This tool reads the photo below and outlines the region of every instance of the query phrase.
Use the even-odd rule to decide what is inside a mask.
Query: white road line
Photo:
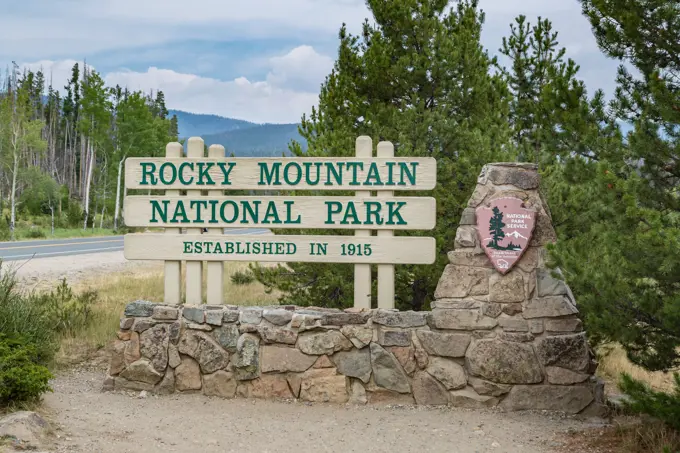
[[[73,256],[73,251],[65,251],[51,252],[30,254],[18,255],[4,256],[0,257],[3,259],[7,259],[28,258],[33,257],[37,258],[48,255],[67,254],[72,254]],[[108,247],[106,248],[98,248],[92,249],[80,250],[77,252],[89,252],[109,250],[123,250],[123,247]],[[81,254],[83,253],[77,253],[74,255]]]

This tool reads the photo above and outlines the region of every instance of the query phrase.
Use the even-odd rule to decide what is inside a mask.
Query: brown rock
[[[226,398],[233,398],[236,392],[237,382],[234,378],[233,374],[222,370],[219,370],[211,374],[203,375],[203,380],[202,384],[203,392],[206,396],[216,396]]]
[[[564,319],[554,319],[546,320],[545,327],[546,332],[580,332],[582,329],[582,321],[577,318],[568,318]]]
[[[199,364],[193,359],[188,357],[184,357],[180,365],[175,370],[175,386],[178,391],[197,390],[201,389],[201,376]]]
[[[294,345],[297,340],[298,334],[296,331],[283,327],[275,327],[264,325],[259,325],[257,330],[264,341],[268,343],[278,343]]]
[[[388,348],[390,352],[392,352],[404,369],[406,373],[410,376],[415,371],[417,366],[415,357],[414,348],[410,347],[403,347],[396,346]]]
[[[552,365],[569,369],[574,371],[583,372],[587,370],[589,365],[589,352],[585,332],[576,334],[555,336],[541,338],[536,345],[536,351],[542,363],[546,366]]]
[[[256,379],[239,383],[237,390],[238,396],[249,398],[272,399],[292,399],[293,395],[288,385],[288,381],[286,376],[282,374],[265,374]]]
[[[381,387],[401,393],[410,393],[410,388],[409,381],[406,374],[396,358],[390,353],[376,343],[370,343],[371,362],[373,371],[373,378],[376,385]]]
[[[531,319],[533,320],[529,320],[529,324],[530,332],[533,334],[539,334],[543,332],[544,330],[544,325],[543,320]]]
[[[318,402],[343,403],[348,401],[348,393],[346,387],[346,380],[344,376],[335,374],[335,370],[327,368],[325,369],[312,369],[305,372],[302,376],[300,395],[300,399],[305,401]]]
[[[252,334],[246,333],[241,336],[237,343],[237,352],[234,356],[232,363],[235,369],[235,378],[238,380],[248,380],[257,378],[260,374],[259,348],[260,338]]]
[[[584,385],[577,386],[547,385],[518,385],[513,387],[501,404],[504,409],[512,411],[521,410],[538,410],[561,411],[573,414],[578,413],[593,401],[593,394],[590,388]]]
[[[532,246],[543,246],[549,243],[554,243],[557,239],[549,214],[541,207],[538,212],[536,218],[536,226],[529,245]]]
[[[531,342],[534,340],[534,336],[527,332],[499,332],[498,338],[501,340],[513,342]]]
[[[513,316],[519,313],[522,313],[523,309],[521,304],[513,303],[509,304],[503,304],[502,311],[504,313],[510,316]]]
[[[457,265],[475,267],[492,269],[493,267],[492,263],[480,247],[473,249],[461,249],[448,252],[449,263],[453,265]]]
[[[467,385],[467,377],[465,371],[462,366],[450,359],[438,357],[431,357],[426,371],[444,385],[447,390],[453,390],[463,388]]]
[[[435,291],[435,299],[452,298],[463,298],[468,296],[481,295],[485,295],[489,293],[489,276],[492,270],[481,268],[475,268],[450,264],[446,266]]]
[[[282,372],[290,371],[293,372],[300,372],[305,371],[311,367],[318,358],[315,356],[309,356],[294,348],[288,347],[271,345],[273,346],[261,346],[261,370],[263,373],[275,371]]]
[[[367,395],[368,403],[375,405],[384,405],[388,404],[393,405],[415,405],[415,400],[413,394],[410,393],[406,394],[397,392],[382,388],[375,387],[370,389],[367,388]]]
[[[412,391],[416,402],[420,405],[447,405],[449,401],[449,394],[442,384],[435,379],[427,372],[419,371],[414,376],[412,384]]]
[[[177,346],[170,344],[168,348],[168,363],[171,368],[176,368],[181,363],[181,359],[177,350]]]
[[[125,363],[128,365],[140,359],[141,357],[139,335],[137,332],[132,332],[130,339],[127,343],[124,354]]]
[[[348,350],[352,348],[352,343],[340,332],[335,330],[320,332],[306,332],[298,336],[297,347],[306,354],[315,355],[333,354],[335,352],[342,350]]]
[[[372,317],[373,323],[388,327],[400,327],[402,328],[426,326],[426,318],[424,312],[404,311],[403,312],[383,309],[379,309],[374,312]]]
[[[488,181],[490,181],[496,185],[512,185],[524,190],[537,189],[539,185],[540,178],[538,174],[535,170],[518,167],[513,167],[501,166],[490,164],[487,175]]]
[[[145,391],[154,391],[154,385],[149,383],[136,381],[131,381],[119,376],[114,378],[114,390],[122,390]]]
[[[156,371],[148,360],[141,359],[127,366],[127,368],[120,373],[121,377],[130,381],[135,381],[142,382],[154,385],[162,379],[163,375]]]
[[[477,184],[472,195],[468,201],[468,207],[474,208],[478,206],[482,203],[489,193],[493,193],[494,190],[491,184],[484,185],[480,184]]]
[[[404,330],[390,330],[382,328],[378,328],[378,343],[384,346],[409,346],[411,343],[411,335],[410,331]]]
[[[158,324],[143,332],[140,336],[140,351],[142,356],[150,360],[154,368],[159,372],[164,372],[168,364],[169,327],[168,324]]]
[[[208,374],[226,367],[229,361],[229,354],[224,350],[220,346],[210,335],[203,332],[191,330],[187,330],[180,339],[179,346],[179,352],[190,356],[199,361],[202,372]]]
[[[211,331],[210,335],[218,342],[220,346],[229,352],[233,353],[236,352],[237,347],[237,343],[240,333],[237,326],[233,324],[226,324],[228,325],[223,325]]]
[[[462,225],[457,229],[454,242],[454,246],[456,249],[461,248],[472,248],[478,246],[478,236],[476,227],[472,225]]]
[[[434,309],[481,309],[484,304],[480,301],[473,299],[440,299],[431,302],[431,308]]]
[[[154,388],[154,393],[161,395],[168,395],[174,393],[175,389],[175,383],[174,370],[168,369],[160,383]]]
[[[497,318],[502,313],[502,309],[503,305],[496,303],[483,303],[481,307],[483,315],[488,316],[493,318]]]
[[[503,328],[504,331],[509,332],[529,332],[529,325],[526,319],[510,317],[506,318],[504,317],[499,319],[499,326]]]
[[[431,313],[431,320],[434,327],[440,329],[467,330],[482,330],[491,329],[496,326],[498,322],[496,319],[484,316],[480,309],[461,310],[453,309],[434,309]]]
[[[351,384],[350,389],[349,403],[357,405],[363,405],[367,403],[367,398],[366,391],[364,387],[359,380],[352,380]]]
[[[341,327],[341,332],[345,337],[349,339],[356,348],[360,349],[366,346],[371,342],[373,336],[373,332],[372,328],[350,325]]]
[[[301,374],[287,374],[287,381],[292,392],[295,398],[299,398],[301,387],[302,378]]]
[[[283,309],[265,309],[263,312],[263,318],[273,324],[278,326],[282,326],[288,324],[292,319],[293,314],[291,311]]]
[[[414,350],[414,355],[418,368],[422,369],[426,368],[429,362],[428,354],[422,345],[420,340],[417,335],[417,330],[412,333],[412,339]]]
[[[525,272],[530,273],[538,267],[539,263],[539,252],[540,248],[536,247],[529,247],[524,253],[516,265],[519,269]]]
[[[493,273],[489,281],[489,301],[492,302],[515,303],[524,301],[525,297],[525,293],[524,282],[522,274],[514,270],[504,276],[498,273]]]
[[[470,208],[465,208],[461,214],[461,218],[459,224],[462,225],[476,225],[476,213],[474,209]]]
[[[341,351],[334,354],[331,358],[339,373],[345,376],[358,378],[364,382],[368,382],[372,371],[370,353],[368,349],[354,349],[347,351]]]
[[[158,320],[174,320],[178,319],[179,311],[177,308],[165,306],[157,305],[153,307],[153,313],[152,318]]]
[[[453,333],[444,333],[421,330],[416,331],[417,337],[420,341],[424,349],[430,354],[447,357],[464,357],[471,340],[471,336],[467,334]]]
[[[537,383],[542,382],[543,376],[539,362],[530,344],[507,342],[494,339],[484,339],[475,342],[469,347],[466,356],[466,367],[470,374],[495,382],[509,384]]]
[[[469,387],[464,389],[450,392],[450,402],[452,406],[456,407],[478,409],[492,407],[498,405],[499,399],[495,397],[487,395],[479,395],[471,388]]]
[[[118,333],[117,331],[117,336],[118,340],[125,341],[126,341],[130,340],[132,332],[128,331],[119,331]]]
[[[125,354],[126,345],[124,342],[117,340],[113,343],[113,349],[109,366],[108,375],[114,376],[118,374],[125,369],[125,365],[126,367],[124,352]]]
[[[553,276],[553,272],[554,272],[561,276],[561,272],[543,268],[537,270],[537,279],[538,297],[568,295],[569,293],[566,283],[564,282],[562,278]]]
[[[324,325],[345,326],[346,325],[362,325],[366,323],[370,314],[367,312],[350,313],[348,312],[341,312],[339,313],[328,313],[323,315],[321,320],[321,324]]]
[[[571,303],[567,297],[563,296],[553,296],[530,300],[525,306],[523,310],[523,317],[527,319],[546,317],[557,317],[577,314],[578,312],[577,308]]]
[[[134,318],[122,318],[119,325],[121,330],[127,330],[131,328],[133,326],[134,322]]]
[[[473,388],[477,394],[482,395],[487,395],[499,397],[509,392],[512,386],[508,385],[498,384],[473,377],[469,377],[468,382]]]
[[[580,383],[585,381],[589,378],[589,374],[579,373],[564,368],[547,366],[545,370],[548,381],[550,384],[563,385],[570,385]]]
[[[154,322],[149,319],[143,318],[137,318],[134,323],[132,327],[133,332],[141,333],[145,331],[151,327],[154,323]]]
[[[320,368],[334,368],[335,366],[330,360],[328,356],[324,355],[319,357],[318,358],[315,363],[314,362],[313,368],[319,369]]]

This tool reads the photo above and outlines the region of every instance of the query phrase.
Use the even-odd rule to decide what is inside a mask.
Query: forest
[[[67,86],[53,87],[48,75],[41,71],[19,71],[17,66],[8,69],[0,83],[0,240],[16,239],[19,229],[22,237],[43,237],[56,228],[120,230],[121,224],[123,162],[127,157],[163,155],[166,143],[178,140],[178,125],[176,116],[169,117],[163,92],[145,93],[118,86],[107,88],[101,75],[87,65],[75,63]]]

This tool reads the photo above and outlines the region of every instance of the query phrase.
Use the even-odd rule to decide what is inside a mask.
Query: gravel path
[[[593,425],[567,417],[538,413],[505,413],[488,410],[483,411],[403,407],[334,405],[238,399],[227,400],[191,394],[141,398],[138,393],[101,393],[100,388],[105,375],[102,371],[72,370],[57,377],[53,383],[54,393],[46,395],[44,408],[59,437],[52,451],[81,453],[221,452],[440,452],[471,453],[475,452],[538,453],[552,452],[564,445],[559,437],[569,430],[580,429]]]

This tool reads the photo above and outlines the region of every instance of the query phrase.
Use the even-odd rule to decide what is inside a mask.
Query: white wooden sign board
[[[416,264],[432,264],[435,259],[435,239],[427,237],[369,237],[314,235],[294,236],[284,235],[264,236],[222,235],[205,234],[198,236],[137,233],[126,235],[124,239],[124,254],[127,259],[135,260],[139,259],[180,260],[264,262],[312,262],[345,263]]]
[[[431,197],[399,197],[387,198],[365,197],[288,197],[268,196],[252,197],[220,197],[210,196],[188,197],[143,196],[126,196],[124,210],[124,217],[126,225],[138,227],[212,227],[252,227],[318,229],[351,229],[428,230],[434,228],[436,221],[436,200]]]
[[[127,189],[197,189],[248,190],[391,190],[409,191],[434,189],[436,182],[436,160],[432,158],[353,158],[134,158],[128,158],[125,163],[125,180]]]

